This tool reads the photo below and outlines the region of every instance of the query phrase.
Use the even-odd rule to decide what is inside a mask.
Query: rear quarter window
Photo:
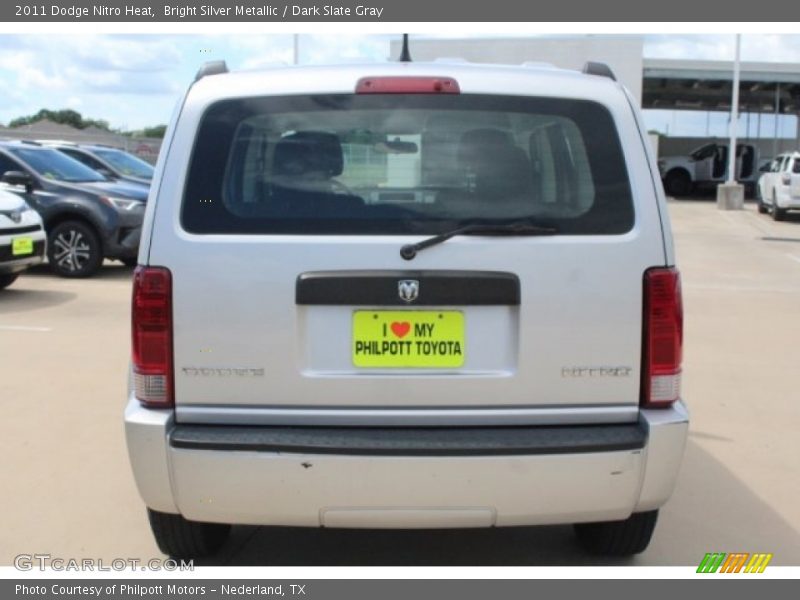
[[[191,233],[291,234],[432,234],[471,223],[495,223],[523,219],[557,227],[563,234],[621,234],[630,230],[635,219],[624,154],[609,110],[596,102],[562,99],[479,95],[381,95],[373,94],[264,97],[221,101],[211,106],[201,118],[189,166],[181,210],[182,227]]]

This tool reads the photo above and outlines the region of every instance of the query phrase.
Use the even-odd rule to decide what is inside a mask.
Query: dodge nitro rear
[[[167,554],[184,557],[212,554],[223,544],[231,524],[361,528],[462,528],[574,523],[578,539],[590,552],[628,556],[648,547],[660,508],[673,492],[689,420],[680,395],[682,332],[681,296],[663,190],[637,107],[606,66],[589,63],[583,73],[546,68],[404,63],[362,66],[300,67],[232,74],[219,62],[202,70],[176,108],[156,170],[134,279],[130,389],[125,421],[131,463],[158,545]]]

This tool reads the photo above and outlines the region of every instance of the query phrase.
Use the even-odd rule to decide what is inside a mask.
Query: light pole
[[[729,132],[730,140],[729,147],[727,183],[732,184],[736,183],[736,153],[737,133],[739,113],[740,62],[740,50],[741,34],[736,34],[735,54],[733,78],[731,113]]]
[[[717,186],[717,207],[722,210],[741,210],[744,206],[744,187],[736,181],[736,163],[737,155],[736,148],[739,107],[740,65],[741,34],[736,34],[735,43],[735,57],[733,67],[732,100],[729,127],[729,136],[727,181]]]

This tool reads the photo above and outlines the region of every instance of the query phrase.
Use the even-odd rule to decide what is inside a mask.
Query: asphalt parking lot
[[[685,314],[684,394],[692,414],[691,434],[676,493],[664,509],[650,549],[630,561],[599,560],[581,553],[567,526],[463,531],[329,531],[237,527],[221,555],[208,565],[588,565],[595,564],[696,565],[706,552],[772,552],[774,565],[800,565],[800,388],[796,380],[800,332],[800,214],[779,224],[756,212],[752,202],[741,212],[719,212],[712,200],[670,202],[679,265],[683,275]],[[9,565],[18,553],[45,553],[64,558],[147,558],[159,557],[129,470],[122,428],[128,354],[130,269],[110,262],[91,280],[60,280],[41,267],[24,276],[0,295],[0,394],[5,412],[0,427],[3,531],[0,537],[0,564]]]

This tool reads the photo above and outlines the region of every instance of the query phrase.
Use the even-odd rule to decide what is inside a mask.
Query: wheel
[[[668,194],[672,196],[679,197],[688,195],[691,192],[692,186],[691,178],[687,172],[683,170],[673,170],[668,173],[664,182],[665,188]]]
[[[756,197],[757,209],[760,214],[765,214],[769,211],[767,207],[763,200],[763,195],[761,191],[761,186],[756,184],[755,193]]]
[[[756,197],[757,207],[758,213],[763,214],[767,214],[768,210],[767,206],[764,204],[760,186],[756,186]]]
[[[148,508],[148,515],[151,528],[157,544],[161,551],[171,557],[188,559],[213,555],[222,547],[230,532],[230,525],[206,523],[190,521],[177,514],[163,513]]]
[[[19,274],[17,273],[10,274],[0,274],[0,290],[4,289],[10,285],[18,278]]]
[[[48,260],[52,271],[63,277],[78,278],[91,276],[97,271],[102,263],[102,247],[97,235],[91,226],[81,221],[66,221],[57,225],[49,232],[48,243]]]
[[[782,209],[778,206],[776,196],[776,194],[773,190],[772,203],[772,217],[774,221],[783,221],[786,215],[786,210]]]
[[[578,540],[585,549],[594,554],[614,556],[628,556],[639,553],[645,550],[649,544],[657,521],[658,510],[647,512],[635,513],[625,520],[620,521],[578,524],[574,526]]]
[[[126,257],[128,258],[123,258],[119,259],[125,266],[129,267],[133,267],[137,266],[138,262],[138,258],[136,257]]]

